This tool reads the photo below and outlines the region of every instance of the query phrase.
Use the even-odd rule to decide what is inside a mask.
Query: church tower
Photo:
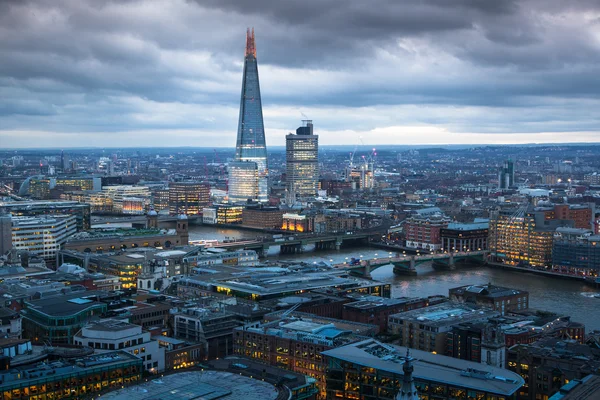
[[[183,213],[180,213],[177,219],[176,231],[179,238],[179,245],[189,245],[189,230],[188,223],[189,223],[187,215]]]
[[[498,325],[494,324],[487,324],[482,333],[481,350],[481,363],[501,368],[505,368],[505,355],[506,353],[505,336]]]

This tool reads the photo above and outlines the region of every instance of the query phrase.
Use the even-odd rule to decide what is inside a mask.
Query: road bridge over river
[[[339,234],[310,234],[276,237],[265,237],[254,240],[239,240],[226,242],[212,243],[209,247],[236,250],[244,249],[255,250],[262,257],[266,256],[270,248],[279,245],[281,254],[296,254],[304,252],[304,246],[314,245],[316,250],[339,249],[343,246],[353,243],[368,244],[373,237],[377,237],[381,235],[380,233],[366,232],[365,233]]]
[[[434,268],[451,270],[456,268],[459,264],[483,264],[487,262],[489,251],[467,251],[465,252],[435,253],[420,255],[400,255],[378,258],[359,260],[355,262],[347,262],[335,265],[336,268],[348,270],[354,274],[370,277],[372,271],[383,266],[393,265],[393,270],[395,274],[402,275],[417,275],[416,266],[426,262],[433,261]]]

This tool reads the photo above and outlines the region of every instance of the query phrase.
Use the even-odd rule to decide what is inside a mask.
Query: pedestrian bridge
[[[346,262],[342,264],[335,264],[336,268],[347,270],[354,274],[366,277],[370,277],[372,271],[384,266],[393,265],[395,274],[402,275],[417,275],[416,266],[426,262],[433,261],[433,267],[436,269],[445,269],[450,270],[455,269],[457,265],[464,264],[483,264],[487,262],[489,252],[487,251],[472,251],[460,252],[438,253],[419,255],[401,255],[387,257],[362,260],[353,265]]]

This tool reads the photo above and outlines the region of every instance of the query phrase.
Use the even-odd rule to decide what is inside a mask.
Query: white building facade
[[[19,250],[27,250],[42,258],[49,260],[55,259],[57,252],[70,236],[76,233],[77,229],[77,221],[75,215],[55,215],[53,216],[25,217],[27,216],[12,217],[12,237],[13,247]]]
[[[128,323],[124,321],[113,319],[106,319],[95,321],[82,328],[74,337],[74,343],[78,345],[94,348],[96,353],[110,352],[117,350],[123,350],[141,358],[144,362],[144,368],[147,372],[155,374],[164,371],[165,367],[165,349],[159,346],[158,341],[152,340],[149,332],[144,332],[141,326]]]

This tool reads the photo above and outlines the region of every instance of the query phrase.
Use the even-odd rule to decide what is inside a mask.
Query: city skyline
[[[452,7],[429,2],[399,4],[383,2],[371,8],[358,3],[341,5],[334,0],[316,3],[286,2],[285,6],[257,0],[250,6],[233,2],[194,1],[154,2],[140,0],[125,3],[63,0],[50,2],[38,1],[0,3],[0,48],[4,57],[0,72],[0,140],[3,148],[50,147],[101,147],[107,144],[125,147],[180,146],[228,147],[235,137],[238,108],[240,36],[247,25],[259,31],[266,140],[274,146],[284,146],[286,136],[304,115],[318,122],[322,146],[336,144],[342,136],[346,143],[389,144],[495,144],[597,142],[600,137],[594,110],[598,109],[597,5],[591,1],[564,2],[554,1],[499,1],[492,4],[458,1]]]

